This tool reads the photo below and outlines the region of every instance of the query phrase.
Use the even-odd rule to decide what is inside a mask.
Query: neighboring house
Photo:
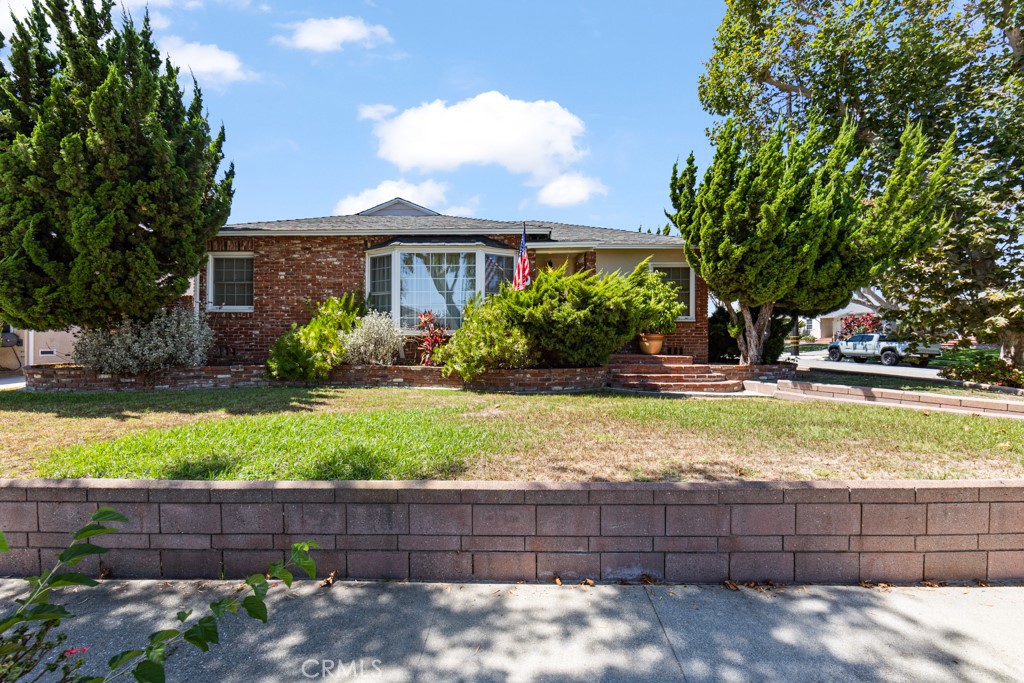
[[[818,339],[833,340],[842,332],[842,318],[876,312],[860,304],[850,303],[844,308],[810,319],[805,319],[800,333],[812,335]]]
[[[403,330],[413,336],[419,311],[434,310],[452,330],[459,327],[463,307],[475,295],[496,292],[503,281],[512,279],[524,223],[445,216],[397,197],[356,215],[226,225],[208,245],[209,261],[200,278],[199,291],[216,337],[211,360],[217,363],[263,362],[272,343],[294,323],[305,323],[311,316],[309,305],[331,296],[353,291],[366,294],[370,308],[388,312]],[[680,238],[610,229],[529,220],[526,224],[528,254],[533,269],[565,265],[569,273],[585,270],[628,272],[646,258],[678,286],[687,311],[666,341],[666,353],[692,355],[698,363],[707,360],[707,287],[686,264]]]
[[[0,371],[15,370],[28,365],[46,365],[71,362],[74,339],[72,333],[65,331],[37,331],[13,329],[4,322],[0,327],[0,333],[15,334],[21,345],[0,347]]]

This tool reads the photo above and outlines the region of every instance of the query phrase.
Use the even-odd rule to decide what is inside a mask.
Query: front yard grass
[[[854,405],[750,399],[687,400],[605,393],[563,396],[518,396],[450,391],[271,387],[250,389],[75,395],[0,393],[0,418],[4,425],[2,476],[246,479],[446,478],[504,480],[640,480],[985,478],[1024,477],[1024,421]]]

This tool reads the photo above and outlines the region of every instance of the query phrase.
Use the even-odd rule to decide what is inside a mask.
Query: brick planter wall
[[[243,577],[281,558],[295,540],[316,540],[318,572],[362,579],[545,581],[590,578],[603,581],[640,580],[644,575],[669,582],[716,582],[724,579],[821,582],[1024,579],[1024,480],[941,482],[733,482],[682,484],[628,483],[371,482],[226,482],[87,480],[0,480],[0,522],[13,550],[0,556],[0,574],[30,575],[51,564],[69,536],[98,505],[112,505],[131,519],[121,534],[99,537],[100,544],[113,549],[101,558],[113,578],[159,578]],[[97,560],[81,568],[87,575],[99,571]]]
[[[27,390],[43,392],[74,392],[140,390],[223,388],[262,386],[268,383],[264,366],[260,365],[208,367],[188,369],[170,369],[144,376],[128,376],[122,377],[102,374],[77,366],[32,366],[24,369]]]
[[[550,393],[595,390],[606,386],[608,368],[572,368],[497,370],[487,371],[467,385],[456,374],[446,379],[442,376],[440,368],[420,366],[343,366],[331,372],[330,384],[338,386],[362,387],[367,386],[377,387],[382,386],[468,388],[475,390],[520,393]]]

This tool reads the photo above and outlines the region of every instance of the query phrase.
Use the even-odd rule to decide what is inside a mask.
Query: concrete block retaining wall
[[[864,402],[928,410],[938,410],[989,415],[1024,419],[1024,401],[1014,396],[993,394],[992,398],[913,391],[805,382],[780,379],[776,384],[753,381],[744,382],[748,390],[778,398],[826,400],[848,402]]]
[[[941,482],[733,482],[688,484],[626,483],[365,482],[222,482],[83,480],[0,480],[0,522],[13,550],[0,556],[0,574],[28,575],[48,566],[97,505],[112,505],[131,519],[121,534],[99,537],[100,544],[114,549],[101,558],[113,577],[166,578],[239,577],[265,568],[297,540],[316,540],[318,571],[356,579],[539,581],[593,579],[601,581],[639,580],[644,576],[669,582],[717,582],[725,579],[819,582],[1024,579],[1024,480]],[[84,572],[100,570],[95,560]]]

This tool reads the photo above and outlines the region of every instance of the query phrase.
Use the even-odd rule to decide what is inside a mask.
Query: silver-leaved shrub
[[[205,365],[208,352],[213,343],[213,332],[202,315],[197,317],[193,310],[181,308],[160,311],[150,322],[126,321],[116,329],[80,331],[76,336],[73,358],[75,363],[104,374],[121,375],[137,375],[167,368],[187,368]]]
[[[389,314],[372,311],[364,316],[353,330],[344,336],[343,341],[346,351],[346,362],[357,365],[391,365],[398,357],[404,347],[404,337],[394,324]]]

